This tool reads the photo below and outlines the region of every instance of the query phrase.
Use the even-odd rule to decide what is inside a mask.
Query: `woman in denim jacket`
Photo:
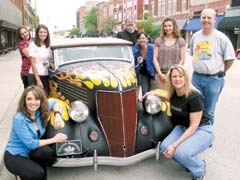
[[[47,167],[53,160],[53,151],[48,145],[58,142],[66,141],[67,137],[64,133],[57,133],[54,137],[47,139],[43,139],[43,136],[46,130],[47,121],[50,114],[50,110],[53,110],[55,113],[55,118],[54,127],[56,130],[61,128],[63,122],[61,114],[61,106],[57,103],[56,99],[52,99],[48,100],[44,91],[41,87],[31,85],[26,88],[23,93],[19,101],[17,113],[13,116],[13,122],[11,136],[7,144],[6,150],[4,156],[4,162],[6,167],[10,172],[16,176],[20,176],[21,180],[36,179],[43,180],[47,180]]]

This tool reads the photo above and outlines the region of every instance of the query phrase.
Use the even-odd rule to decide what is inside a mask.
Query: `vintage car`
[[[93,165],[94,169],[97,169],[97,165],[110,165],[123,166],[132,164],[153,156],[159,157],[159,144],[168,134],[173,127],[169,119],[170,113],[168,103],[153,95],[149,95],[142,101],[137,101],[137,81],[135,71],[135,64],[132,52],[132,44],[127,41],[115,38],[75,38],[71,39],[60,39],[52,41],[51,47],[53,55],[53,59],[50,63],[49,69],[50,73],[50,98],[57,98],[62,107],[62,115],[64,122],[61,129],[56,131],[53,127],[54,121],[54,113],[52,112],[46,132],[46,137],[53,137],[56,133],[61,132],[66,133],[69,141],[55,144],[52,147],[56,153],[56,161],[52,166],[61,167],[73,167]]]

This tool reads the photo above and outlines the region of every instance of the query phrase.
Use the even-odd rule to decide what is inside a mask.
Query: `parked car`
[[[72,39],[57,39],[51,46],[53,54],[53,59],[50,63],[50,97],[57,98],[62,106],[62,116],[64,120],[63,128],[57,131],[53,129],[54,119],[54,113],[52,113],[47,127],[46,136],[50,137],[54,136],[57,132],[62,132],[68,134],[68,142],[58,143],[52,146],[56,154],[57,161],[52,166],[61,167],[65,167],[86,166],[93,165],[95,170],[99,164],[122,166],[133,164],[147,158],[154,156],[158,157],[159,151],[159,144],[168,134],[172,129],[172,125],[169,119],[170,113],[168,103],[155,96],[150,95],[142,102],[137,101],[137,82],[135,70],[134,58],[132,52],[132,44],[124,40],[113,38],[76,38]]]
[[[235,54],[238,60],[239,59],[240,61],[240,49],[237,49],[235,52]]]

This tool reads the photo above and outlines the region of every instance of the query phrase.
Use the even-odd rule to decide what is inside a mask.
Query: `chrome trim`
[[[126,166],[134,164],[151,157],[156,156],[156,160],[160,159],[159,158],[159,143],[158,146],[156,148],[150,149],[132,156],[128,157],[121,158],[121,157],[100,156],[98,158],[96,149],[94,152],[94,156],[93,157],[75,158],[58,158],[56,163],[52,165],[54,166],[52,167],[74,167],[89,166],[93,165],[95,172],[97,169],[97,165],[103,165],[122,166]]]
[[[57,81],[58,85],[59,91],[66,96],[70,96],[71,99],[80,100],[86,104],[87,106],[89,105],[88,102],[88,96],[87,92],[89,91],[86,87],[82,86],[78,86],[71,83],[67,81],[63,80],[59,80]]]

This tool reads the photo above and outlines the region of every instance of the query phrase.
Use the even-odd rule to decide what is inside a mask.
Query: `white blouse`
[[[45,45],[40,46],[42,47],[35,46],[37,45],[33,42],[31,42],[29,46],[29,56],[35,58],[35,62],[37,70],[38,70],[38,74],[41,76],[47,76],[49,74],[48,69],[48,68],[44,66],[44,63],[49,62],[49,61],[52,57],[51,50],[49,46],[47,49]],[[32,67],[30,67],[29,74],[33,74]]]

